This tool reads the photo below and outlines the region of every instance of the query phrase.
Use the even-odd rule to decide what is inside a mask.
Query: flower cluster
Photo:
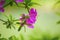
[[[0,12],[4,12],[4,8],[3,7],[5,3],[5,0],[0,0]],[[21,2],[21,3],[25,1],[23,0],[15,0],[16,3]]]
[[[37,14],[36,9],[32,8],[31,8],[28,15],[24,14],[22,14],[21,18],[20,16],[20,21],[23,22],[25,21],[25,24],[30,28],[34,28],[33,24],[35,23]]]
[[[6,17],[8,18],[7,21],[5,21],[1,19],[0,20],[1,21],[3,21],[3,24],[7,26],[6,27],[11,29],[11,25],[12,26],[15,28],[13,24],[15,23],[13,22],[20,21],[18,22],[16,23],[18,24],[19,23],[20,28],[19,26],[18,31],[20,31],[23,26],[26,25],[28,26],[26,27],[33,28],[34,28],[34,25],[36,21],[37,13],[36,9],[34,8],[29,8],[33,5],[31,4],[38,4],[30,1],[32,0],[9,0],[8,4],[6,2],[6,0],[0,0],[0,12],[4,12],[4,7],[8,6],[9,5],[13,6],[11,5],[14,5],[10,3],[14,2],[17,6],[19,3],[22,3],[27,10],[28,12],[28,14],[22,14],[19,19],[20,20],[15,19],[14,20],[10,14],[10,18]]]
[[[33,24],[36,22],[37,13],[36,9],[32,8],[29,10],[29,14],[28,15],[26,14],[22,14],[21,18],[20,16],[20,20],[21,26],[20,27],[24,26],[25,25],[26,25],[30,28],[34,28]],[[19,28],[19,30],[20,30],[20,29]]]

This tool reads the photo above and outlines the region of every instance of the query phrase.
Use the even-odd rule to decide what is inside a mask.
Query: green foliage
[[[60,24],[60,21],[58,21],[57,24]]]
[[[50,33],[43,33],[42,36],[42,40],[51,40],[51,36]]]
[[[28,8],[34,5],[41,5],[39,4],[34,2],[30,2],[33,0],[24,0],[24,3],[20,3],[20,4],[24,4],[26,9],[27,8]],[[13,6],[14,2],[17,6],[18,7],[19,7],[18,2],[17,4],[15,0],[6,0],[5,3],[6,4],[2,7],[7,7],[8,5]]]
[[[24,0],[26,4],[30,3],[32,1],[30,0]]]
[[[0,21],[2,21],[4,26],[5,24],[6,26],[6,28],[10,28],[10,30],[12,26],[15,30],[14,22],[19,20],[16,20],[16,19],[11,16],[13,15],[8,16],[10,17],[6,16],[5,14],[5,17],[7,17],[7,21],[0,19]]]
[[[0,40],[8,40],[6,38],[0,38]],[[0,36],[1,37],[1,33]]]
[[[12,17],[12,15],[9,16],[11,17],[6,19],[8,20],[2,24],[6,25],[6,27],[11,29],[11,25],[15,30],[14,24],[13,26],[14,20]]]
[[[60,0],[59,0],[53,5],[53,9],[55,9],[58,4],[60,5]]]
[[[55,37],[53,38],[51,39],[53,40],[59,40],[59,37]]]
[[[18,7],[18,4],[14,1],[16,0],[6,0],[5,3],[6,4],[2,7],[6,7],[10,5],[11,6],[13,6],[14,2]]]
[[[1,38],[1,33],[0,36]]]
[[[29,40],[43,40],[41,38],[37,38],[32,36],[28,37],[31,39]]]
[[[31,36],[30,37],[29,36],[30,40],[59,40],[59,37],[54,37],[52,38],[46,35],[41,38],[39,38]]]
[[[43,38],[40,38],[34,35],[35,36],[29,36],[29,40],[59,40],[60,37],[58,36],[52,37],[48,35],[45,35],[45,34],[41,36]],[[25,40],[24,36],[21,34],[20,33],[19,37],[17,37],[14,35],[8,38],[9,39],[4,38],[0,38],[0,40]],[[19,39],[20,38],[22,39]]]
[[[6,4],[2,7],[7,7],[9,4],[10,6],[11,0],[6,0],[5,3]]]
[[[12,36],[8,38],[10,39],[8,40],[17,40],[19,39],[15,37],[17,36]]]
[[[39,5],[41,4],[39,4],[34,2],[30,2],[28,5],[28,6]]]
[[[28,11],[29,12],[30,7],[34,5],[40,5],[40,4],[33,2],[31,1],[33,0],[24,0],[25,3],[22,3],[26,6],[25,7]]]
[[[13,6],[13,2],[8,3],[11,5],[9,6]]]
[[[5,38],[0,38],[0,40],[8,40]]]
[[[57,12],[56,15],[60,16],[60,12]]]
[[[60,3],[60,2],[60,0],[55,3],[58,4]]]

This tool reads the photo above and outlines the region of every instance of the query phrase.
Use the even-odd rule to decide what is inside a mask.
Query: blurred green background
[[[34,29],[29,29],[31,28],[26,27],[26,32],[24,32],[24,28],[21,28],[23,29],[19,32],[17,31],[18,25],[16,25],[16,29],[11,28],[13,29],[6,29],[6,25],[5,27],[1,21],[0,22],[0,34],[2,34],[1,38],[8,38],[6,39],[10,38],[10,40],[60,40],[60,24],[56,24],[58,23],[56,22],[60,20],[60,15],[59,16],[58,11],[60,13],[60,4],[59,2],[56,6],[55,3],[59,0],[33,0],[33,2],[36,2],[42,5],[40,6],[32,6],[36,8],[38,13],[37,20],[37,21],[34,26]],[[6,17],[2,15],[5,14],[9,16],[9,14],[12,14],[13,17],[18,18],[19,18],[19,16],[23,13],[28,13],[26,9],[19,7],[18,9],[18,7],[14,5],[11,7],[9,6],[5,8],[5,12],[4,13],[0,13],[0,18],[6,20]],[[12,35],[12,39],[11,37]],[[0,38],[0,40],[1,40],[1,39]]]

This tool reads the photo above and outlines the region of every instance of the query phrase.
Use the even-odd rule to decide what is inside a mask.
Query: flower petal
[[[19,2],[24,2],[24,0],[16,0],[17,4]]]
[[[36,9],[32,8],[31,8],[29,12],[30,17],[32,17],[36,18],[37,14]]]
[[[2,8],[0,8],[0,12],[4,12],[4,9]]]
[[[29,28],[34,28],[34,26],[32,25],[28,25]]]
[[[26,24],[31,24],[35,23],[36,19],[35,18],[31,18],[31,17],[27,19],[26,20]]]
[[[3,6],[5,2],[5,0],[0,0],[0,7],[4,7]]]
[[[20,18],[20,20],[24,20],[25,18],[25,14],[22,14]]]

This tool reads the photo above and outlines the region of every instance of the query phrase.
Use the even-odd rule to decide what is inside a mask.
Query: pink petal
[[[30,17],[36,17],[37,15],[36,9],[32,8],[31,8],[29,12]]]
[[[29,18],[27,19],[26,20],[26,24],[31,24],[35,23],[36,19],[34,18]]]
[[[24,2],[24,0],[16,0],[17,4],[19,2]]]
[[[32,25],[28,25],[29,28],[34,28],[34,26]]]
[[[0,8],[0,12],[4,12],[4,8]]]
[[[5,2],[5,0],[0,0],[0,7],[4,7],[3,6]]]

